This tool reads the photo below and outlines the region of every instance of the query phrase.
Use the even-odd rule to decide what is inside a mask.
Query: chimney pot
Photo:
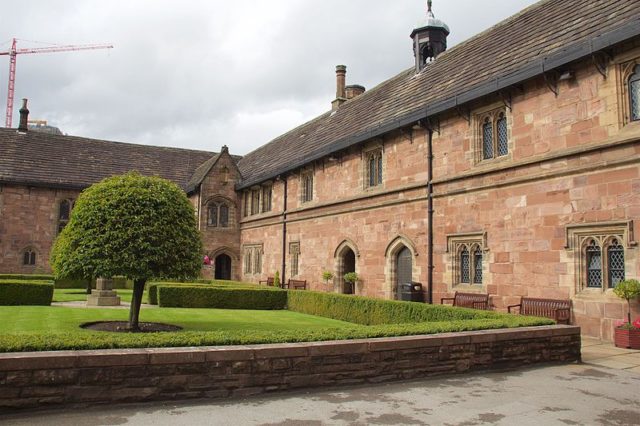
[[[27,108],[27,104],[28,100],[26,98],[22,100],[23,102],[21,109],[19,110],[20,116],[20,118],[18,130],[20,132],[27,132],[28,130],[28,117],[29,111]]]

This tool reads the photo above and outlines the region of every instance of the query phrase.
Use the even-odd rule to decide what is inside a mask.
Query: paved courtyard
[[[416,424],[469,426],[485,424],[506,425],[640,425],[640,351],[622,350],[596,340],[585,339],[583,345],[584,364],[541,367],[512,372],[482,373],[372,386],[306,391],[215,402],[158,403],[31,413],[6,416],[0,422],[4,425],[150,425],[292,425],[411,425]]]

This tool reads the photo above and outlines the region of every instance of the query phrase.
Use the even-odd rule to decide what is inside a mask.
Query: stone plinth
[[[109,279],[99,278],[96,281],[96,289],[91,292],[87,299],[87,306],[119,306],[121,302],[121,299],[113,289],[113,280]]]

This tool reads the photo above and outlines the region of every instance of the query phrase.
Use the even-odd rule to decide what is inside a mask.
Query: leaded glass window
[[[374,187],[382,184],[383,172],[382,149],[367,153],[367,160],[365,172],[366,175],[365,180],[367,187]]]
[[[607,264],[609,279],[608,286],[613,289],[619,282],[625,280],[625,272],[624,251],[623,247],[619,243],[615,238],[607,249]]]
[[[303,175],[302,182],[302,202],[307,202],[312,201],[313,197],[313,176],[310,172]]]
[[[227,205],[223,204],[219,206],[219,226],[224,228],[228,227],[229,223],[229,208]]]
[[[473,284],[482,284],[482,251],[480,247],[476,247],[474,251],[474,275]]]
[[[59,205],[58,234],[62,231],[68,222],[69,221],[72,207],[72,200],[62,200]]]
[[[503,156],[508,154],[508,137],[507,120],[504,114],[501,112],[497,121],[498,144],[497,145],[498,152],[498,156]]]
[[[490,159],[494,157],[493,150],[493,127],[492,123],[489,118],[486,118],[484,122],[482,127],[483,149],[483,159]]]
[[[460,283],[470,283],[470,256],[468,248],[465,245],[460,253]]]
[[[601,249],[594,239],[592,240],[586,250],[587,272],[587,287],[592,288],[602,288],[602,264]]]
[[[263,187],[262,210],[263,212],[267,212],[272,210],[272,187],[271,185],[267,185]]]
[[[34,266],[36,263],[36,255],[35,251],[29,249],[24,252],[23,257],[23,265],[30,266]]]
[[[632,121],[640,120],[640,65],[637,65],[634,70],[634,73],[630,76],[629,83],[630,105],[631,112],[630,116]]]
[[[251,213],[252,215],[259,214],[260,212],[260,190],[255,189],[257,190],[252,190],[251,195]]]
[[[209,225],[215,227],[219,226],[218,225],[218,206],[215,204],[213,204],[209,206]]]
[[[248,274],[251,273],[252,261],[252,250],[248,249],[245,251],[244,262],[244,273]]]
[[[259,248],[255,248],[254,251],[254,268],[253,273],[261,273],[262,271],[262,255],[261,251]]]

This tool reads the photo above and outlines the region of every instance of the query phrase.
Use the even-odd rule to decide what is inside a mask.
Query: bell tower
[[[450,32],[449,28],[443,21],[436,19],[432,11],[432,0],[427,0],[427,17],[426,21],[420,24],[411,34],[413,44],[416,68],[416,72],[420,72],[427,64],[432,61],[441,53],[445,51],[447,46],[446,41]]]

